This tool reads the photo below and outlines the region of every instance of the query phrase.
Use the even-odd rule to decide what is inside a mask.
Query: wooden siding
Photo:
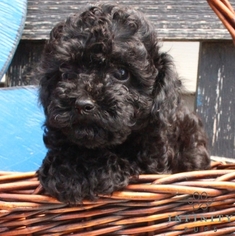
[[[202,118],[209,137],[211,154],[217,156],[231,157],[235,158],[235,101],[234,97],[235,91],[235,68],[234,64],[235,60],[235,46],[231,43],[226,43],[216,42],[214,43],[202,43],[201,53],[200,57],[199,68],[198,98],[197,99],[197,111]]]
[[[165,39],[190,40],[213,39],[231,39],[229,34],[220,21],[208,5],[206,0],[200,0],[196,1],[190,0],[167,0],[169,1],[162,0],[124,0],[122,1],[101,1],[104,2],[111,2],[133,7],[140,10],[145,13],[154,24],[158,33],[161,38]],[[88,4],[92,4],[97,3],[97,1],[71,0],[52,0],[48,1],[40,0],[28,0],[28,10],[27,17],[22,39],[47,39],[50,31],[56,23],[66,18],[69,14],[74,13]],[[235,0],[230,0],[231,4],[235,6]]]

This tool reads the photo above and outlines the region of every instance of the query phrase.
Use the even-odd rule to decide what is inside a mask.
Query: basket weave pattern
[[[179,235],[231,235],[235,230],[235,164],[224,164],[217,162],[212,165],[211,170],[203,171],[195,171],[169,175],[141,175],[122,191],[113,193],[111,196],[100,196],[95,202],[85,201],[81,204],[76,206],[69,206],[60,202],[44,193],[39,191],[40,186],[35,173],[22,173],[0,172],[0,236],[19,235],[81,235],[85,236],[98,235],[164,235],[168,236]]]

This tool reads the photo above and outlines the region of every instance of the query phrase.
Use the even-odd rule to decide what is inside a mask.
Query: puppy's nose
[[[75,103],[75,107],[81,111],[83,111],[87,113],[92,112],[94,110],[95,106],[93,102],[89,99],[77,99]]]

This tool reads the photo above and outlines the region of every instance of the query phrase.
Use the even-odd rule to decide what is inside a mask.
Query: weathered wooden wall
[[[229,39],[230,37],[228,33],[209,6],[206,0],[146,0],[130,0],[114,1],[112,0],[108,1],[104,0],[101,2],[111,2],[133,7],[140,10],[146,14],[155,25],[160,37],[170,40],[174,39],[188,41],[186,40],[217,39]],[[42,0],[28,0],[28,12],[24,31],[22,39],[44,39],[48,38],[49,31],[58,21],[62,20],[70,14],[78,11],[86,5],[97,3],[99,1],[93,0],[52,0],[48,1]],[[231,4],[235,3],[234,0],[230,0]]]
[[[209,137],[210,147],[212,155],[230,157],[235,157],[235,46],[230,42],[203,42],[201,49],[199,67],[198,95],[197,98],[197,111],[202,118]]]

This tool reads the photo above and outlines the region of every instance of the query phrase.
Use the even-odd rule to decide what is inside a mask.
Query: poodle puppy
[[[96,199],[99,194],[109,194],[128,185],[130,178],[140,174],[161,173],[172,173],[195,170],[208,169],[210,165],[210,160],[207,149],[207,141],[201,120],[184,105],[181,98],[182,85],[171,59],[167,53],[160,53],[158,40],[156,31],[143,14],[135,10],[110,4],[99,4],[95,6],[87,7],[84,11],[70,16],[66,20],[59,23],[52,29],[49,40],[45,46],[40,64],[35,75],[40,81],[39,99],[44,109],[45,119],[44,142],[48,150],[47,154],[38,172],[39,179],[44,189],[51,195],[63,202],[74,204],[81,202],[84,198],[89,199]]]

